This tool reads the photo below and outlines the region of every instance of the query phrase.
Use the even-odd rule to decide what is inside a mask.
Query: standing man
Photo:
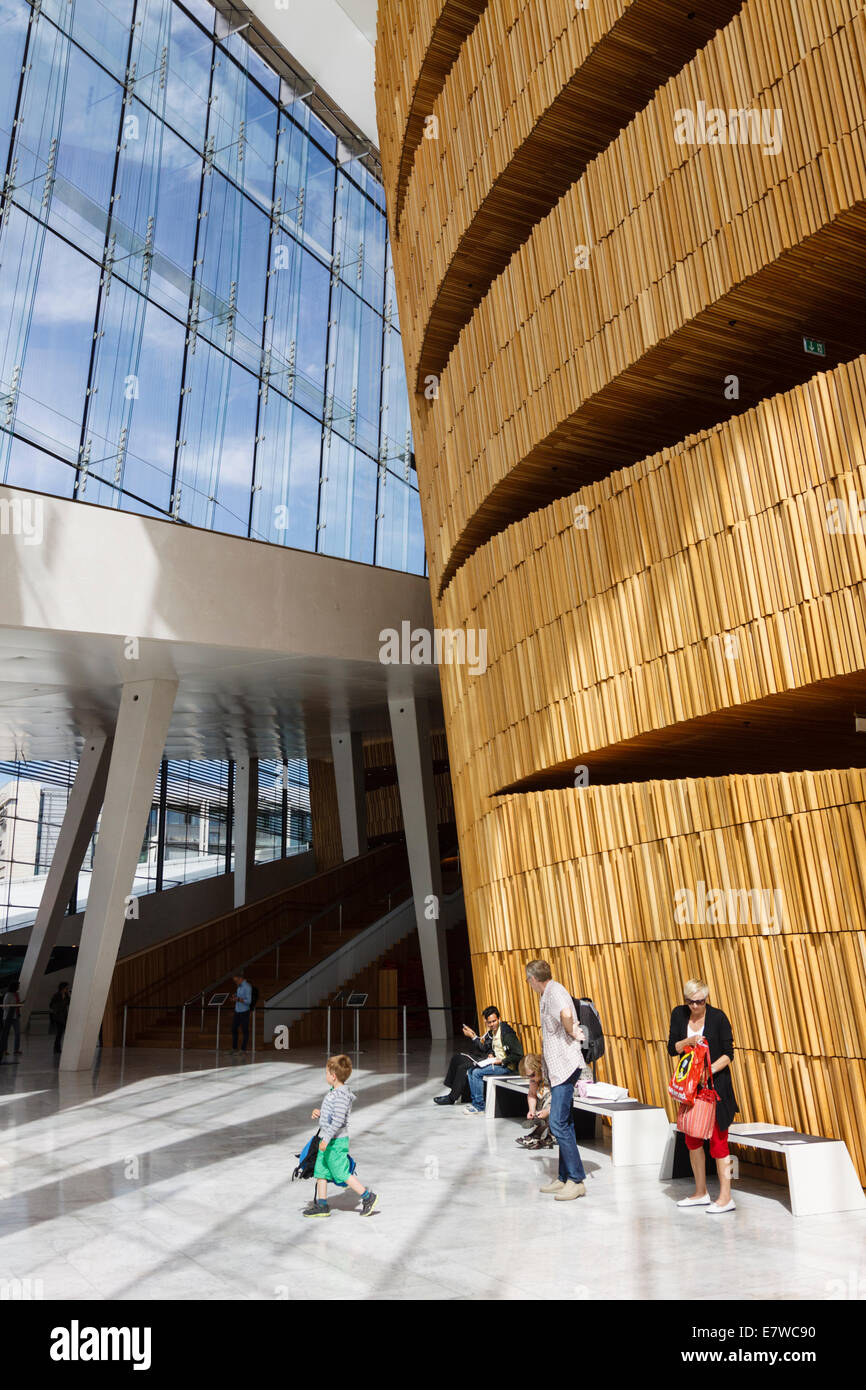
[[[544,1060],[551,1088],[549,1126],[559,1146],[559,1174],[557,1179],[541,1188],[541,1192],[555,1194],[555,1200],[568,1201],[585,1195],[585,1172],[574,1133],[573,1116],[574,1087],[584,1065],[581,1044],[582,1034],[572,998],[564,986],[552,979],[550,967],[544,960],[533,960],[526,966],[526,981],[540,998],[540,1014]]]
[[[54,1054],[59,1056],[62,1051],[62,1042],[67,1022],[70,1004],[71,992],[68,982],[61,982],[51,1000],[49,1006],[50,1017],[55,1029]]]
[[[233,977],[236,987],[236,991],[232,997],[235,1003],[235,1008],[232,1027],[232,1055],[236,1055],[238,1051],[238,1032],[242,1034],[242,1041],[240,1049],[241,1056],[246,1054],[249,1036],[250,1012],[252,997],[252,987],[241,972]]]
[[[10,1032],[14,1030],[14,1055],[21,1055],[20,1038],[20,997],[18,991],[18,980],[10,983],[3,997],[3,1013],[2,1036],[0,1036],[0,1058],[5,1059],[5,1054]]]

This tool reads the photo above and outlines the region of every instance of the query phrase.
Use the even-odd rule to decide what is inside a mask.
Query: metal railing
[[[354,1014],[354,1047],[351,1055],[361,1055],[360,1038],[360,1018],[361,1008],[344,1004],[330,1004],[305,1007],[257,1006],[250,1011],[250,1041],[251,1058],[256,1058],[256,1014],[297,1012],[305,1016],[314,1013],[326,1013],[326,1056],[331,1055],[333,1012],[339,1009],[341,1014],[341,1048],[343,1035],[342,1025],[347,1008]],[[438,1006],[412,1005],[363,1005],[365,1013],[395,1013],[402,1017],[402,1049],[397,1056],[408,1056],[408,1017],[410,1013],[428,1015],[438,1012],[450,1013],[461,1018],[473,1017],[476,1027],[480,1026],[474,1005],[469,1008],[462,1005]],[[181,1011],[181,1036],[179,1050],[182,1058],[186,1050],[186,1010],[199,999],[197,995],[193,1000],[174,1006],[154,1006],[127,1004],[123,1006],[122,1054],[125,1056],[128,1012],[134,1011],[165,1013],[177,1009]],[[280,1042],[273,1040],[270,1045],[276,1051],[290,1051],[289,1034],[292,1024],[277,1025],[286,1029],[285,1040]],[[219,1057],[221,1016],[224,1005],[220,1004],[216,1007],[216,1022],[214,1053]]]
[[[204,1031],[205,997],[227,981],[242,973],[246,974],[249,967],[275,953],[275,979],[279,978],[280,949],[306,931],[308,935],[308,956],[312,959],[313,927],[334,912],[338,912],[338,935],[342,936],[343,926],[343,907],[346,900],[368,886],[365,882],[336,902],[328,905],[253,956],[245,959],[243,965],[227,971],[185,1001],[184,1007],[199,1004],[201,1011],[201,1030]],[[385,894],[367,903],[363,907],[373,910],[386,904],[384,916],[392,912],[392,900],[396,899],[395,905],[399,906],[411,900],[411,882],[407,879]],[[351,927],[353,931],[362,930],[373,922]],[[408,890],[405,896],[400,896],[404,888]],[[162,1006],[166,1012],[171,1006]],[[219,1010],[222,1006],[217,1004],[219,1022]]]

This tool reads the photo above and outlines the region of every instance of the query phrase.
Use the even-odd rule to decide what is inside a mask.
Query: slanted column
[[[112,738],[102,732],[86,738],[79,760],[34,926],[31,933],[20,977],[20,985],[22,1026],[26,1026],[32,1010],[34,990],[43,977],[61,928],[86,851],[96,827],[105,792],[112,745]]]
[[[363,742],[361,734],[334,730],[331,736],[334,770],[342,844],[343,860],[349,860],[367,851],[366,804],[364,779]]]
[[[412,699],[389,698],[389,710],[418,932],[432,1037],[444,1040],[452,1035],[451,1018],[441,1007],[451,1005],[444,929],[441,924],[441,866],[439,854],[437,815],[427,705]]]
[[[127,899],[131,893],[172,714],[177,682],[170,679],[130,682],[123,687],[108,772],[104,803],[82,933],[60,1066],[65,1071],[88,1069],[92,1064],[126,918]]]
[[[234,806],[234,908],[240,908],[247,903],[255,860],[256,825],[258,806],[258,758],[246,758],[235,763]]]

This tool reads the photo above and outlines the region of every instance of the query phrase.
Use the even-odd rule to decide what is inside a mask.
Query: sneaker
[[[677,1202],[677,1206],[681,1208],[700,1206],[708,1206],[712,1203],[708,1193],[698,1197],[691,1197],[682,1199]]]
[[[583,1182],[575,1182],[569,1179],[564,1185],[562,1191],[555,1193],[555,1201],[567,1201],[582,1197],[586,1195],[586,1190]]]
[[[706,1209],[706,1214],[722,1214],[736,1210],[735,1202],[731,1200],[726,1205],[721,1205],[715,1202],[710,1203]]]
[[[465,1108],[463,1113],[467,1115],[473,1115],[483,1113],[481,1109],[471,1104]]]
[[[379,1195],[371,1191],[367,1197],[363,1198],[360,1204],[360,1213],[363,1217],[371,1215],[377,1204]]]
[[[541,1188],[538,1190],[543,1193],[551,1193],[556,1194],[560,1192],[565,1188],[566,1184],[557,1178]]]
[[[315,1200],[309,1203],[302,1211],[303,1217],[329,1217],[332,1213],[328,1206],[321,1207]]]

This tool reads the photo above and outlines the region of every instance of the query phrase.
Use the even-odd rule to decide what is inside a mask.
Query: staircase
[[[203,925],[118,963],[106,1012],[106,1046],[119,1045],[125,1032],[126,1045],[179,1048],[182,1029],[185,1047],[215,1048],[218,1010],[206,1005],[214,992],[233,992],[232,974],[242,967],[258,989],[261,1002],[284,988],[387,912],[395,897],[411,895],[403,846],[389,844],[316,877],[272,898]],[[230,1028],[232,1007],[221,1009],[220,1031]],[[137,990],[129,990],[129,983],[143,977],[148,981]],[[202,1019],[201,996],[206,1004]]]

